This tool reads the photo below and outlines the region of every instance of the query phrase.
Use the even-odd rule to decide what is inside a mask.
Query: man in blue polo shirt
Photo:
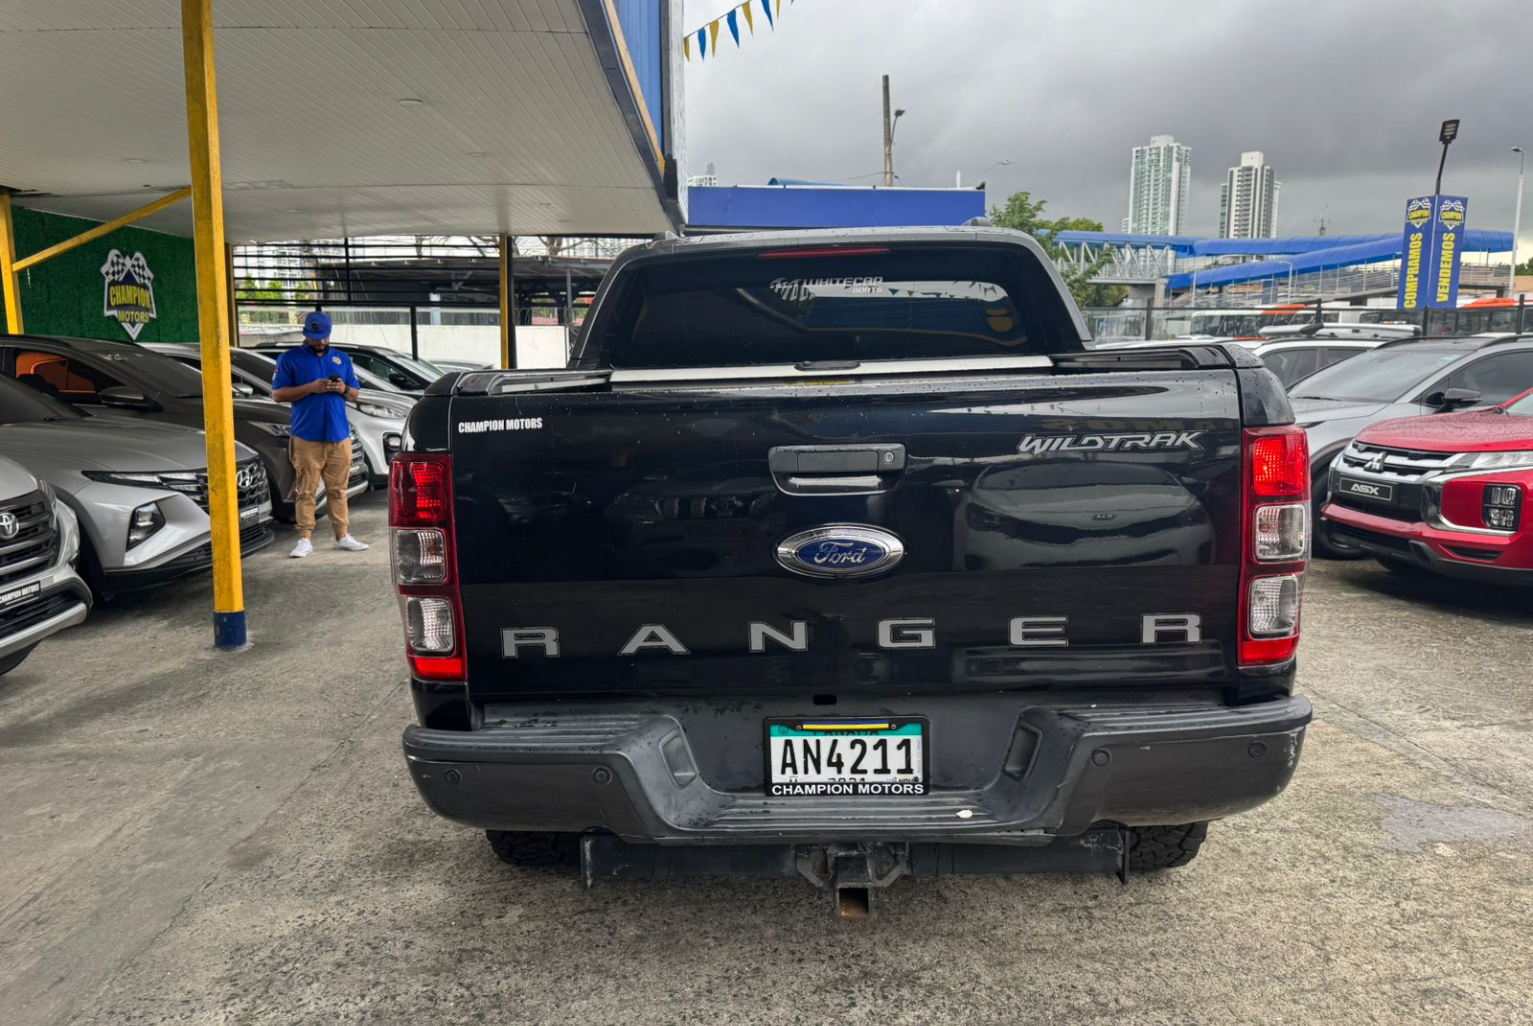
[[[294,489],[299,540],[290,555],[300,559],[312,553],[311,537],[316,523],[317,486],[322,479],[328,495],[329,514],[338,550],[365,551],[368,546],[350,536],[347,489],[352,453],[346,402],[357,400],[360,386],[348,355],[328,346],[333,323],[325,313],[317,311],[307,314],[303,328],[305,344],[286,351],[276,361],[272,399],[291,404],[291,431],[288,454],[297,474]]]

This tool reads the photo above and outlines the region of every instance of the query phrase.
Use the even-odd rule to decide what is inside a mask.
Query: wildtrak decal
[[[1018,453],[1026,456],[1041,455],[1054,452],[1116,452],[1182,449],[1201,450],[1203,446],[1196,439],[1205,433],[1200,430],[1152,433],[1148,432],[1098,434],[1040,435],[1030,434],[1022,438],[1017,448]]]

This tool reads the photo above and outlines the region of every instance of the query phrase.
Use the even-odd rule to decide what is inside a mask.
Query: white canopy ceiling
[[[391,234],[646,234],[671,228],[657,188],[654,157],[638,146],[607,79],[577,0],[213,0],[227,229],[230,242]],[[21,205],[104,220],[120,215],[186,182],[189,178],[179,8],[177,0],[6,0],[0,22],[0,185],[45,195],[16,197]],[[143,222],[144,226],[189,235],[190,205],[182,202]]]

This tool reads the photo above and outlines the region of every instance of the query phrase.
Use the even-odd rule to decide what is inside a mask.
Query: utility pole
[[[905,109],[894,109],[891,115],[889,75],[883,75],[882,80],[884,163],[883,184],[891,188],[895,182],[893,159],[893,142],[896,122],[905,113]]]
[[[1509,276],[1508,298],[1516,292],[1518,241],[1524,184],[1524,176],[1525,154],[1522,146],[1514,146],[1511,150],[1519,156],[1519,170],[1512,239],[1511,268]]]
[[[887,187],[891,187],[894,181],[893,172],[893,128],[891,116],[891,109],[889,75],[882,75],[883,146],[884,157],[883,184]]]

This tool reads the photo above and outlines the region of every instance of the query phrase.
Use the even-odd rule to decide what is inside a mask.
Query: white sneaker
[[[348,533],[335,541],[335,548],[348,551],[364,551],[368,549],[368,545],[357,540]]]
[[[313,547],[309,538],[301,538],[290,553],[290,558],[303,558],[308,556],[312,551]]]

